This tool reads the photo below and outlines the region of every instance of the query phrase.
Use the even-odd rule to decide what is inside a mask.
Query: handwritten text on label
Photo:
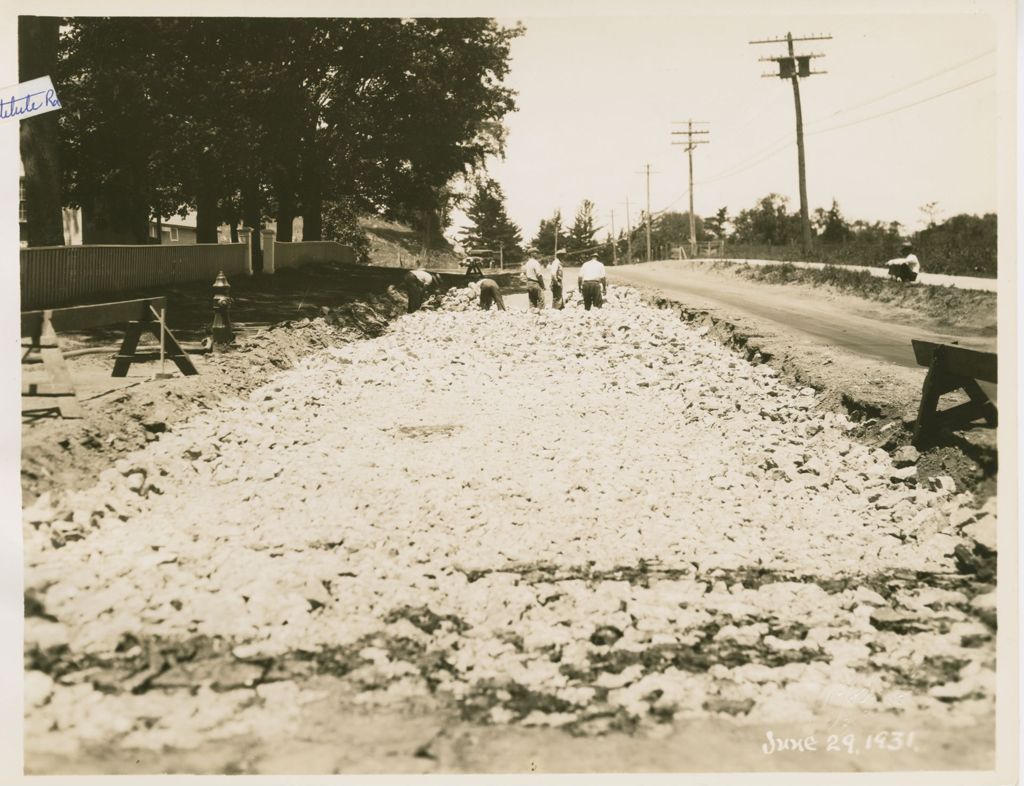
[[[41,114],[59,109],[61,105],[49,76],[45,76],[5,88],[0,89],[0,120],[19,119]]]

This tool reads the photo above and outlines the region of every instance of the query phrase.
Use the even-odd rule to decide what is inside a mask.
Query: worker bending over
[[[498,284],[492,279],[488,278],[484,278],[479,281],[480,295],[479,304],[481,309],[488,311],[493,303],[500,312],[506,310],[504,305],[500,288]]]
[[[440,291],[441,287],[441,281],[439,276],[422,268],[418,268],[407,272],[403,279],[403,284],[408,300],[408,313],[412,313],[418,310],[426,299]]]

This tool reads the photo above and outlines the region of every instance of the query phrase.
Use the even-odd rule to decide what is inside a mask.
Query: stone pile
[[[478,282],[472,281],[466,286],[447,290],[440,299],[440,308],[447,311],[466,311],[479,309],[479,296],[480,288]]]
[[[606,308],[581,315],[573,296],[564,311],[480,313],[469,294],[449,292],[441,309],[400,317],[380,338],[328,348],[240,400],[195,418],[103,474],[95,488],[62,500],[44,499],[26,513],[28,747],[64,749],[117,739],[124,748],[195,744],[222,736],[294,734],[308,676],[335,675],[358,704],[403,706],[424,699],[454,703],[479,723],[565,726],[585,734],[726,713],[758,723],[803,720],[839,709],[926,713],[930,723],[972,722],[994,708],[994,587],[954,573],[955,548],[994,538],[994,507],[979,509],[946,478],[919,477],[913,455],[890,456],[850,440],[851,422],[820,407],[815,389],[788,387],[768,365],[752,365],[664,311],[647,308],[632,291],[615,287]]]

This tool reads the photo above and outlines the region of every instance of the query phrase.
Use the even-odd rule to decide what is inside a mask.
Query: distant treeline
[[[925,272],[994,278],[997,274],[997,218],[995,214],[980,216],[961,214],[912,234],[905,234],[898,222],[846,222],[834,200],[829,210],[818,209],[813,214],[814,245],[810,255],[802,253],[800,245],[800,221],[798,212],[789,213],[786,199],[775,193],[761,199],[753,209],[741,211],[731,222],[732,232],[723,231],[726,241],[721,256],[730,257],[817,261],[838,264],[881,266],[899,253],[901,243],[910,239]],[[722,209],[716,217],[716,228],[723,227],[728,219]],[[712,224],[712,219],[705,219],[704,228]],[[705,230],[705,240],[714,237]]]

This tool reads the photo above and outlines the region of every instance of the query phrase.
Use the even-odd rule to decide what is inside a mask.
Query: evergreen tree
[[[573,224],[568,232],[566,243],[566,252],[573,252],[582,251],[586,249],[590,249],[597,244],[595,237],[598,228],[595,223],[594,214],[594,203],[588,199],[584,199],[576,213]]]
[[[505,196],[499,183],[490,178],[480,178],[475,182],[473,192],[466,213],[472,225],[460,233],[460,239],[468,252],[486,249],[493,251],[496,259],[500,247],[506,262],[519,262],[523,257],[521,230],[508,216],[505,207]]]
[[[820,221],[820,237],[822,241],[829,243],[840,243],[850,240],[854,233],[841,214],[837,201],[833,199],[830,209],[826,212],[820,209],[816,212]]]
[[[712,216],[706,217],[703,221],[704,229],[712,234],[718,239],[723,239],[727,232],[727,225],[729,220],[727,207],[722,207]]]
[[[556,210],[551,218],[541,220],[536,234],[532,242],[538,248],[540,255],[546,257],[552,255],[555,249],[555,239],[557,230],[557,249],[566,249],[568,242],[568,237],[565,232],[560,211]]]

